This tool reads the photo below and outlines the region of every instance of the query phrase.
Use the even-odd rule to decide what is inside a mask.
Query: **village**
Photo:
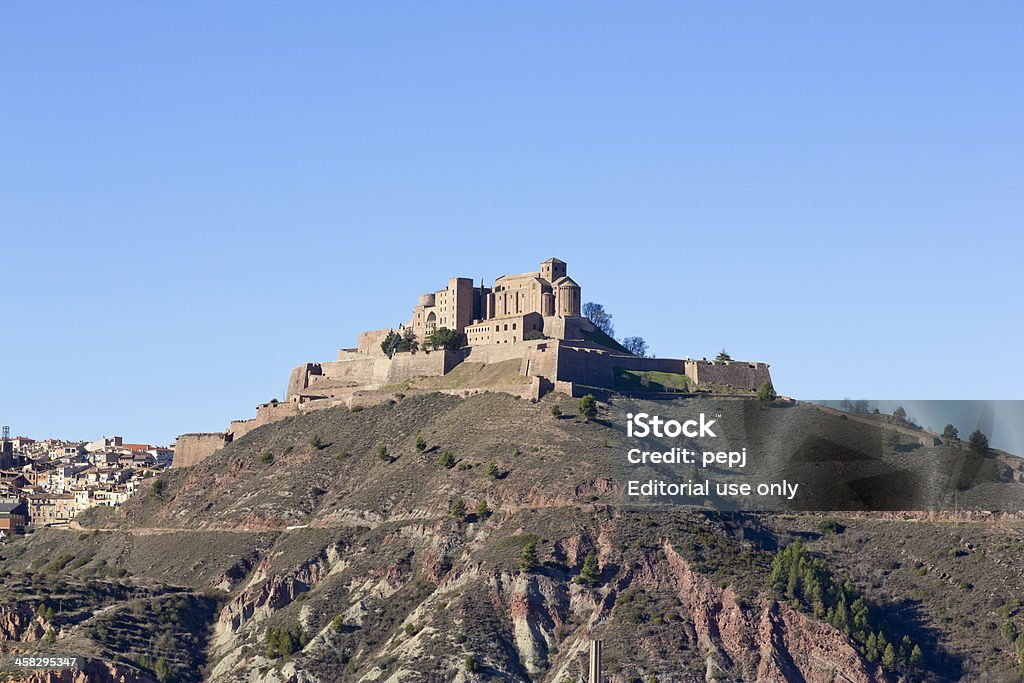
[[[174,449],[149,444],[125,443],[121,436],[109,436],[90,442],[54,439],[36,440],[22,436],[10,438],[8,428],[4,426],[0,449],[0,542],[7,542],[17,535],[45,527],[67,527],[78,514],[92,507],[121,505],[138,491],[142,480],[155,475],[170,466]]]

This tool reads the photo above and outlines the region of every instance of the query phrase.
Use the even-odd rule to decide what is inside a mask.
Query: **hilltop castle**
[[[381,344],[394,330],[390,328],[360,333],[356,348],[340,349],[335,361],[304,363],[291,371],[285,400],[260,404],[254,419],[232,421],[225,432],[181,435],[175,447],[175,466],[194,464],[229,442],[255,428],[300,412],[337,406],[363,406],[393,399],[400,393],[438,391],[462,395],[484,391],[500,391],[535,400],[554,390],[577,396],[596,390],[658,392],[714,391],[720,393],[749,394],[770,378],[768,364],[756,362],[652,358],[633,355],[581,314],[581,288],[568,274],[567,264],[555,257],[541,263],[539,271],[500,276],[492,287],[476,286],[470,278],[452,277],[444,289],[420,295],[408,323],[399,326],[398,332],[407,334],[410,329],[419,348],[387,354]],[[430,335],[444,327],[461,335],[455,348],[429,348]]]
[[[472,280],[465,278],[451,278],[446,289],[421,295],[409,325],[419,339],[424,340],[439,327],[447,327],[465,335],[467,346],[497,343],[504,344],[541,337],[547,318],[549,329],[554,319],[581,316],[581,291],[579,285],[567,276],[567,264],[555,257],[541,263],[539,271],[498,277],[492,288],[474,287]]]

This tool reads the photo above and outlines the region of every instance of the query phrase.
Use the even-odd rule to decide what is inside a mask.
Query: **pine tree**
[[[528,573],[532,572],[536,569],[538,564],[537,553],[537,542],[534,540],[529,540],[523,548],[519,560],[519,568],[521,573]]]
[[[579,578],[581,583],[589,586],[593,586],[599,584],[600,573],[600,569],[597,556],[595,552],[591,551],[586,555],[582,569]]]
[[[871,633],[868,637],[866,642],[864,655],[866,660],[870,663],[875,663],[878,659],[878,646],[876,637],[874,633]]]

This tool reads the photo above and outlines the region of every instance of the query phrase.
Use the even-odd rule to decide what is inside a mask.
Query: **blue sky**
[[[550,255],[565,259],[585,298],[605,304],[620,335],[643,335],[658,356],[710,356],[724,346],[737,358],[769,361],[779,391],[804,398],[1020,399],[1024,385],[1020,351],[1024,122],[1024,3],[947,3],[190,3],[174,3],[5,3],[0,10],[0,214],[5,329],[0,340],[0,420],[18,434],[88,438],[117,432],[134,441],[169,442],[180,432],[218,430],[284,390],[290,367],[352,345],[359,331],[403,323],[420,292],[440,288],[451,274],[485,279],[531,269]]]

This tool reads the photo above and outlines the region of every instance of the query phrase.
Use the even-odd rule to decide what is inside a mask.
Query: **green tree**
[[[919,646],[915,644],[911,651],[910,656],[910,664],[916,667],[921,665],[923,661],[923,655],[922,651]]]
[[[438,461],[440,465],[448,469],[450,469],[455,466],[455,458],[453,452],[450,450],[445,450],[440,456]]]
[[[319,434],[315,434],[309,438],[309,443],[312,448],[320,450],[323,446],[323,442]]]
[[[1004,640],[1008,643],[1013,643],[1017,636],[1017,630],[1015,624],[1008,619],[1003,625],[1001,629],[1001,633]]]
[[[587,394],[578,400],[578,414],[584,421],[588,421],[596,416],[597,412],[597,405],[595,397],[591,394]]]
[[[427,443],[425,439],[421,436],[417,436],[415,443],[415,447],[418,452],[423,452],[427,447]]]
[[[396,350],[400,352],[414,352],[418,350],[418,342],[412,328],[406,328],[402,333],[401,337],[396,346]]]
[[[521,552],[519,560],[519,570],[523,573],[529,573],[534,571],[538,567],[537,546],[537,540],[530,539],[524,546]]]
[[[730,354],[726,350],[725,348],[722,348],[715,358],[716,361],[731,361],[733,360]]]
[[[478,504],[475,511],[476,516],[478,520],[482,520],[488,518],[492,514],[490,509],[486,500],[481,500]]]
[[[390,359],[398,349],[398,347],[402,340],[400,335],[393,330],[390,330],[381,343],[381,349]]]
[[[450,515],[461,522],[464,518],[466,513],[466,505],[463,499],[460,497],[453,500],[450,506]]]
[[[500,475],[499,469],[495,461],[491,461],[488,465],[486,470],[487,475],[494,479],[498,479]]]
[[[589,586],[594,586],[599,583],[601,571],[596,553],[592,551],[585,556],[583,565],[579,577],[580,582]]]
[[[901,406],[899,406],[893,411],[893,416],[898,422],[902,423],[906,421],[907,414],[905,409]]]
[[[550,411],[552,416],[556,419],[562,417],[562,412],[561,408],[557,405],[552,405]]]
[[[444,327],[440,327],[430,334],[428,338],[428,342],[433,348],[441,349],[456,350],[462,346],[462,335],[455,330]]]
[[[877,661],[879,657],[877,639],[875,634],[871,633],[868,637],[865,646],[865,653],[864,651],[865,658],[869,663],[873,663]]]
[[[989,449],[989,441],[985,434],[979,430],[975,430],[969,437],[968,445],[971,452],[979,455],[983,455],[987,453]]]
[[[959,441],[959,436],[958,429],[952,424],[947,424],[944,429],[942,433],[942,437],[948,442],[954,442]]]
[[[274,463],[275,457],[273,453],[270,449],[264,449],[261,453],[260,458],[262,465],[270,465]]]
[[[171,680],[173,672],[172,668],[166,661],[165,657],[161,656],[158,659],[154,667],[154,672],[161,683]]]
[[[891,643],[886,645],[882,657],[882,663],[884,667],[891,670],[894,669],[897,662],[897,658],[895,649]]]
[[[766,402],[773,401],[777,396],[772,383],[770,380],[765,380],[759,387],[756,393],[756,396],[759,401]]]
[[[467,672],[477,672],[479,667],[476,659],[473,654],[466,654],[464,661],[464,667]]]
[[[379,444],[377,448],[377,456],[380,461],[385,462],[390,462],[391,460],[387,446],[384,444]]]

